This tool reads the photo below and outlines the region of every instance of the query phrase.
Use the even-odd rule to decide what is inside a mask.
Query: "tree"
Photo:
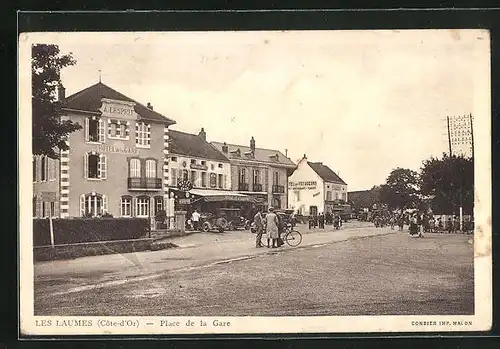
[[[433,158],[425,161],[421,170],[421,193],[429,197],[434,211],[442,213],[449,213],[456,212],[461,205],[466,213],[472,213],[474,202],[474,165],[472,159],[461,156],[450,156],[444,153],[441,159]]]
[[[56,93],[58,88],[62,86],[60,78],[60,72],[62,68],[76,64],[76,62],[70,54],[66,55],[61,55],[58,45],[37,44],[32,46],[32,150],[34,155],[45,155],[51,158],[58,159],[58,150],[69,150],[66,142],[68,135],[73,132],[82,128],[82,126],[69,120],[61,120],[61,101],[56,100]]]
[[[381,185],[380,200],[387,205],[389,209],[400,209],[413,208],[419,205],[420,201],[419,194],[419,181],[417,172],[409,169],[395,168],[389,175],[385,184]]]

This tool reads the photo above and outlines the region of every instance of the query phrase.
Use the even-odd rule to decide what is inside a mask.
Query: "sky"
[[[296,162],[306,155],[309,161],[322,162],[339,174],[348,185],[348,190],[364,190],[383,183],[393,168],[400,167],[418,170],[423,160],[447,152],[446,116],[474,113],[477,101],[473,94],[484,81],[477,73],[478,65],[485,61],[478,44],[488,38],[483,31],[425,30],[421,31],[299,31],[124,33],[62,33],[44,34],[37,38],[38,43],[57,44],[62,53],[71,53],[77,62],[76,66],[64,68],[61,73],[67,96],[98,82],[100,69],[102,82],[143,104],[150,102],[155,110],[177,122],[171,128],[196,134],[204,126],[208,140],[247,145],[253,135],[257,147],[281,150]]]

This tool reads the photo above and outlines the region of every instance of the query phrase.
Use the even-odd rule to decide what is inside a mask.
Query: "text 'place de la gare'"
[[[81,130],[71,133],[68,138],[69,150],[60,152],[60,159],[53,159],[43,156],[33,156],[33,217],[56,217],[60,218],[109,216],[149,218],[152,227],[159,212],[165,212],[168,224],[174,224],[174,212],[183,211],[188,218],[195,208],[202,213],[216,208],[239,209],[243,216],[251,216],[257,207],[266,210],[270,207],[306,215],[333,212],[339,201],[347,202],[347,183],[326,165],[308,160],[306,155],[296,164],[279,150],[258,148],[258,136],[251,138],[246,145],[232,144],[223,140],[207,140],[209,131],[200,126],[199,134],[192,134],[172,129],[176,121],[157,112],[149,102],[142,104],[100,82],[70,96],[65,97],[65,90],[61,85],[58,98],[63,104],[64,119],[76,122],[83,126]]]

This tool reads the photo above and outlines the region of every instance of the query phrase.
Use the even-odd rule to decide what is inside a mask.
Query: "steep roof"
[[[171,154],[182,155],[225,162],[229,162],[229,159],[212,145],[197,135],[169,129],[169,134],[170,140],[169,149]]]
[[[170,119],[155,111],[128,97],[106,85],[101,82],[99,82],[91,86],[65,98],[63,102],[63,108],[94,112],[99,112],[102,102],[100,101],[104,98],[131,102],[135,103],[135,112],[143,119],[162,122],[171,125],[176,123],[174,120]]]
[[[230,159],[243,160],[253,160],[267,163],[277,165],[283,165],[289,167],[296,167],[295,163],[294,163],[287,157],[278,150],[259,148],[256,147],[254,157],[247,157],[244,153],[250,153],[251,151],[250,147],[241,145],[230,144],[226,144],[228,148],[228,153],[224,154]],[[218,142],[211,142],[219,151],[223,152],[222,148],[224,145],[224,143]],[[235,151],[239,149],[240,151],[240,156],[236,155]]]
[[[338,175],[327,166],[323,164],[320,162],[310,162],[308,161],[307,163],[324,181],[329,182],[337,183],[345,185],[347,185]]]

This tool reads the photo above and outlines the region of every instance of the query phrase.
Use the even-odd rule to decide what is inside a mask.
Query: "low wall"
[[[146,239],[122,240],[72,244],[49,246],[35,246],[33,251],[34,257],[34,261],[45,261],[71,259],[82,257],[89,256],[138,252],[150,250],[158,250],[167,248],[178,247],[171,243],[167,243],[155,242],[155,240],[151,238],[144,238]]]

